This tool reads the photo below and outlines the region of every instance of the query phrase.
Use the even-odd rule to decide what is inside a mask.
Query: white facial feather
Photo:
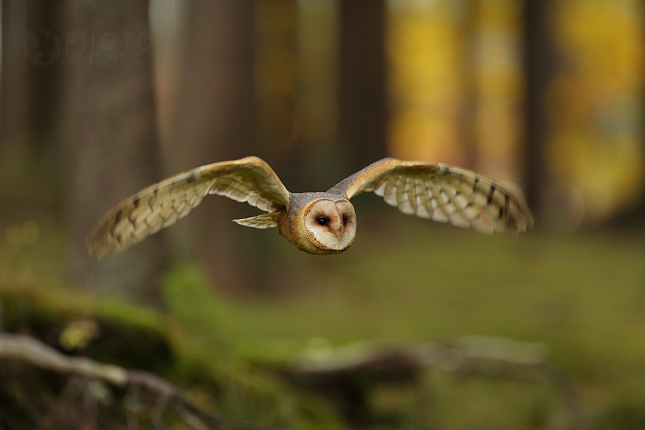
[[[354,208],[349,201],[343,200],[335,202],[325,199],[315,203],[305,217],[305,226],[309,232],[313,235],[313,241],[316,246],[326,250],[341,251],[346,249],[352,244],[356,230],[356,220]]]

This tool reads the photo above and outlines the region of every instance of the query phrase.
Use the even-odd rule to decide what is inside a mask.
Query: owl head
[[[305,233],[297,245],[300,249],[313,254],[330,254],[343,252],[350,247],[354,239],[356,231],[356,217],[353,205],[346,199],[333,200],[324,198],[311,201],[303,208],[301,216],[297,217],[294,221],[301,224],[293,227]]]

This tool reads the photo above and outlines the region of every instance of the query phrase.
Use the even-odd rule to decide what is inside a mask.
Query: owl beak
[[[343,234],[344,230],[342,221],[338,223],[338,224],[333,230],[334,236],[335,234],[336,239],[340,240]]]

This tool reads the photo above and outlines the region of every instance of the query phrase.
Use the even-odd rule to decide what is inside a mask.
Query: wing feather
[[[254,228],[263,229],[277,227],[278,218],[281,212],[277,211],[275,212],[267,213],[252,217],[242,219],[238,219],[232,220],[241,225]]]
[[[415,185],[417,204],[417,209],[416,216],[427,219],[431,219],[433,211],[432,207],[425,182],[417,175],[415,178]]]
[[[278,177],[266,162],[256,157],[248,157],[243,159],[209,164],[174,176],[144,189],[124,200],[103,216],[87,238],[88,251],[101,259],[111,254],[122,251],[152,234],[173,224],[185,216],[209,194],[217,194],[242,202],[246,202],[266,212],[273,212],[289,207],[289,193]]]
[[[384,180],[385,182],[384,193],[383,195],[385,202],[392,206],[397,206],[396,189],[395,182],[397,177],[393,177],[389,178],[385,178]]]
[[[383,198],[389,204],[397,207],[404,213],[441,222],[447,222],[460,227],[471,227],[482,233],[501,231],[516,235],[533,226],[534,221],[530,210],[522,198],[503,185],[469,170],[443,164],[430,164],[419,162],[409,162],[391,158],[387,158],[378,161],[340,182],[328,191],[335,193],[345,193],[348,199],[366,191],[372,191]]]
[[[416,176],[417,175],[413,175],[406,178],[406,183],[405,194],[408,199],[408,204],[405,206],[408,208],[409,214],[415,214],[418,212],[417,205],[417,194],[415,186]],[[407,211],[403,213],[408,213]]]

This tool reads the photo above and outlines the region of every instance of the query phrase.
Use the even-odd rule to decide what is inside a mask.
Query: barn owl
[[[442,164],[431,164],[387,158],[375,162],[343,180],[325,192],[290,193],[267,163],[255,156],[238,160],[219,162],[207,165],[176,175],[142,190],[123,201],[103,216],[88,237],[87,242],[89,252],[101,259],[125,249],[184,217],[209,194],[219,194],[256,207],[268,213],[233,221],[244,226],[262,229],[276,227],[281,235],[303,252],[320,255],[343,253],[353,244],[357,223],[355,211],[350,199],[363,192],[371,191],[402,212],[462,227],[472,227],[479,232],[488,233],[498,230],[516,235],[533,226],[533,216],[523,200],[506,187],[469,170]]]

